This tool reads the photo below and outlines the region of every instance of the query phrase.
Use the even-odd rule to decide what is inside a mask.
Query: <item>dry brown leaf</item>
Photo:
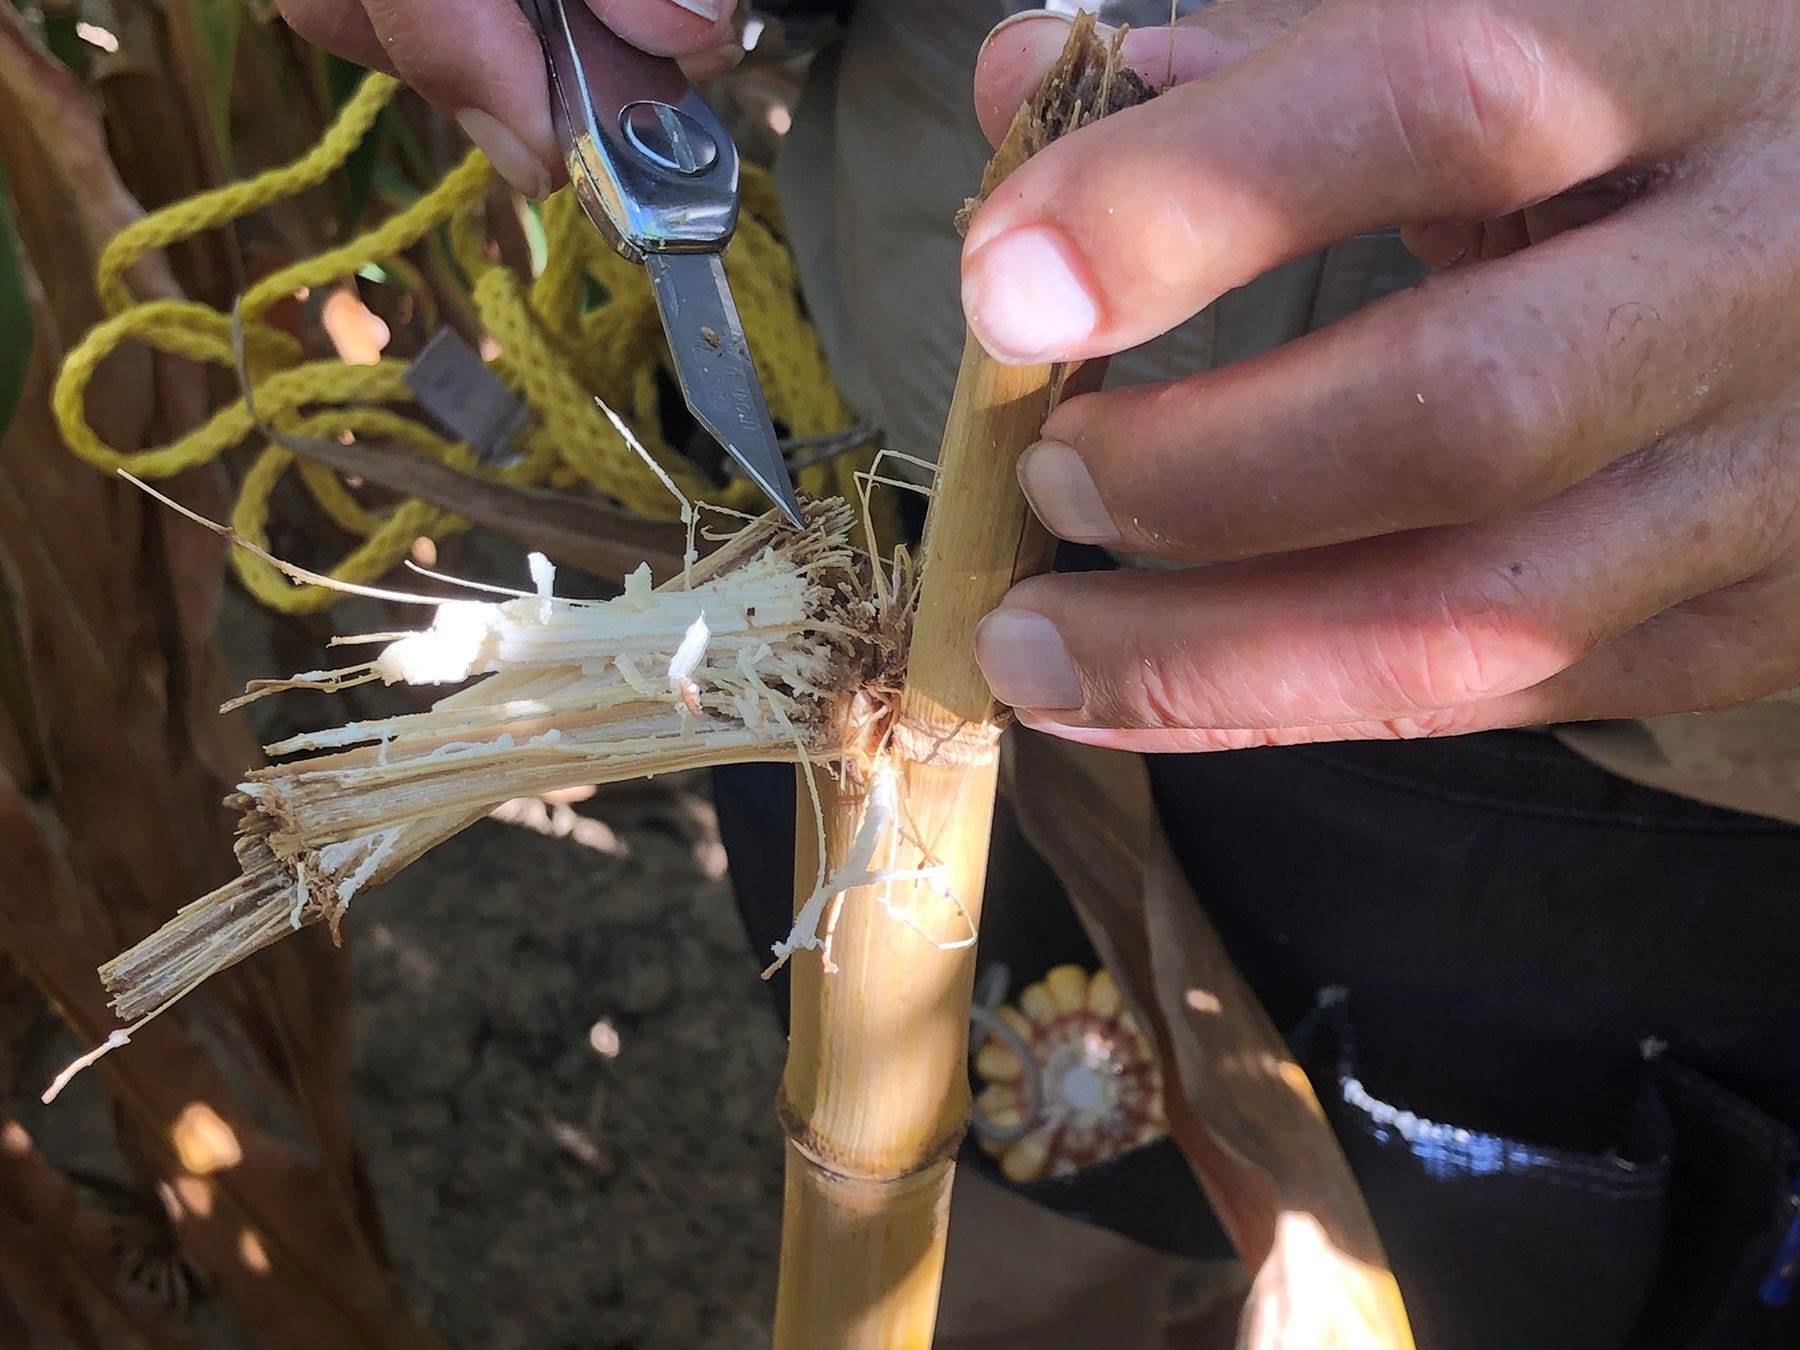
[[[406,1317],[390,1281],[328,1183],[268,1134],[172,1018],[141,1028],[128,1048],[103,1060],[97,1069],[111,1095],[141,1127],[139,1138],[159,1173],[173,1182],[178,1203],[171,1217],[186,1252],[207,1272],[266,1344],[309,1350],[322,1345],[379,1348],[430,1344],[430,1338]],[[60,825],[45,807],[26,802],[8,781],[0,780],[0,856],[7,859],[10,885],[0,889],[0,938],[37,986],[48,993],[78,1038],[97,1043],[113,1025],[90,953],[107,942],[105,912],[74,871]]]
[[[119,1280],[111,1233],[104,1218],[84,1206],[74,1188],[43,1157],[26,1131],[15,1121],[0,1116],[0,1282],[31,1310],[40,1324],[73,1346],[130,1350],[193,1350],[199,1343],[161,1307]],[[6,1344],[29,1345],[23,1338]]]
[[[40,713],[44,739],[84,772],[65,774],[59,804],[78,839],[96,844],[109,905],[136,915],[120,933],[126,938],[151,929],[198,884],[210,885],[229,867],[229,821],[219,802],[256,751],[246,723],[216,715],[230,687],[211,639],[223,585],[219,541],[177,528],[132,490],[84,469],[61,448],[47,414],[48,367],[57,333],[77,333],[99,316],[90,280],[99,243],[142,214],[113,171],[95,109],[69,75],[35,48],[10,10],[0,14],[0,153],[16,186],[21,171],[34,187],[16,194],[20,227],[39,275],[46,249],[55,266],[36,310],[46,364],[42,390],[21,410],[1,470],[15,480],[12,494],[0,488],[0,529],[20,577],[18,625],[35,681],[57,695]],[[323,1001],[342,985],[343,955],[306,945],[285,959],[300,967],[298,977],[282,982],[283,1002],[271,1005],[253,970],[220,990],[273,1074],[309,1114],[340,1121],[347,1111],[342,1083],[288,1081],[313,1076],[314,1048],[336,1064],[349,1037],[347,1005]],[[197,418],[206,401],[198,369],[129,349],[94,379],[89,407],[115,445],[162,441]],[[184,474],[171,487],[200,510],[221,515],[225,502],[224,475],[215,468]],[[133,271],[140,295],[180,295],[167,268],[153,256]],[[116,792],[139,804],[115,832]],[[35,635],[30,627],[34,606],[47,631]]]
[[[120,49],[97,70],[90,84],[100,105],[113,161],[127,191],[141,204],[153,209],[218,185],[227,178],[207,108],[194,3],[158,4],[148,0],[111,0],[112,25]],[[170,251],[170,262],[187,293],[215,305],[225,304],[242,289],[243,281],[233,226],[229,225],[175,245]]]
[[[120,182],[91,99],[69,73],[37,45],[17,8],[0,5],[0,160],[4,160],[24,242],[45,285],[53,308],[61,317],[75,307],[99,315],[92,293],[92,263],[111,236],[143,213]],[[174,282],[162,258],[153,256],[135,266],[131,275],[143,294],[174,295]]]
[[[26,244],[38,347],[19,411],[0,446],[0,557],[47,767],[48,797],[29,801],[6,779],[0,795],[0,854],[14,871],[0,894],[0,942],[85,1041],[98,1041],[112,1028],[94,966],[231,871],[231,822],[220,801],[255,751],[246,724],[215,712],[228,687],[210,637],[223,579],[219,544],[200,532],[175,528],[141,493],[79,465],[58,442],[47,397],[61,342],[99,317],[91,276],[99,246],[140,211],[115,174],[92,102],[66,73],[34,47],[12,8],[0,5],[0,147]],[[389,1346],[423,1342],[392,1290],[349,1129],[347,955],[319,940],[288,943],[221,982],[217,990],[267,1077],[254,1091],[272,1106],[289,1096],[326,1164],[319,1173],[266,1133],[175,1023],[148,1029],[101,1076],[142,1137],[135,1141],[163,1177],[191,1180],[177,1136],[197,1118],[243,1157],[206,1180],[208,1213],[186,1210],[177,1223],[184,1245],[271,1345]],[[195,368],[128,350],[93,381],[89,408],[117,445],[144,444],[194,420],[207,392]],[[170,481],[170,490],[207,512],[223,509],[223,476],[214,468]],[[153,257],[133,270],[139,295],[177,295],[168,267]],[[257,1274],[245,1252],[263,1252],[272,1274]]]

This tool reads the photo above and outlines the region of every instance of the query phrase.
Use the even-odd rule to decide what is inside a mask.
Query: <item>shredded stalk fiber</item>
[[[772,514],[752,523],[682,576],[654,588],[646,567],[628,579],[624,595],[601,603],[554,596],[554,571],[539,554],[531,558],[536,591],[500,601],[452,600],[439,603],[430,628],[389,641],[371,661],[254,685],[247,699],[288,688],[339,688],[376,679],[417,685],[464,684],[427,712],[348,724],[267,746],[273,756],[304,756],[250,773],[229,802],[240,811],[239,878],[185,907],[164,927],[101,969],[116,1013],[127,1023],[154,1016],[213,974],[303,925],[324,920],[335,929],[352,900],[506,800],[576,785],[609,782],[727,762],[834,760],[857,738],[849,720],[867,716],[868,694],[901,649],[864,557],[848,544],[852,508],[836,500],[809,504],[805,532],[790,531]]]

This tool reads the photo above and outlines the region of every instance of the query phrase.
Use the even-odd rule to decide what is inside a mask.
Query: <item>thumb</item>
[[[1128,65],[1157,89],[1201,79],[1260,49],[1317,7],[1323,0],[1216,0],[1171,26],[1131,30],[1123,40],[1122,53]],[[1030,97],[1063,49],[1071,21],[1063,15],[1030,9],[1002,21],[987,37],[978,56],[974,86],[976,109],[984,133],[997,147],[1019,107]]]

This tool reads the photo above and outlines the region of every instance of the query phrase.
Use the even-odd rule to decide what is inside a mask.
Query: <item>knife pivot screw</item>
[[[640,100],[627,105],[620,113],[621,130],[628,143],[647,160],[666,170],[686,176],[695,176],[708,170],[719,159],[719,148],[713,137],[699,121],[676,107],[655,100]]]

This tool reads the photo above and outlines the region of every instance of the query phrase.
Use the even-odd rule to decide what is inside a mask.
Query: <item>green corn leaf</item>
[[[56,58],[79,78],[85,81],[89,72],[91,48],[80,37],[77,31],[79,15],[74,6],[54,13],[41,13],[45,45]]]
[[[244,15],[243,0],[190,0],[190,9],[205,71],[207,106],[224,161],[230,163],[230,109],[238,46]]]
[[[34,346],[33,323],[27,299],[22,268],[22,246],[16,232],[4,173],[0,170],[0,438],[4,436],[17,409]]]
[[[377,166],[372,176],[373,186],[384,202],[392,209],[403,209],[417,202],[423,194],[414,181],[404,176],[392,165],[384,162]]]
[[[339,226],[341,239],[355,233],[367,211],[384,142],[390,133],[393,120],[392,108],[383,109],[361,142],[346,159],[342,171],[344,198]],[[369,72],[359,65],[334,55],[326,55],[324,63],[326,92],[333,111],[340,110],[356,91]]]

